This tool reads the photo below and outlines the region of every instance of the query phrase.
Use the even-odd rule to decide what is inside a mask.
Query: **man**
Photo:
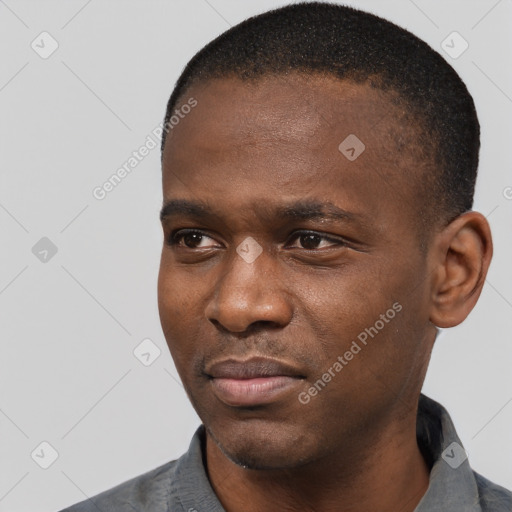
[[[158,290],[161,323],[179,374],[203,425],[197,430],[187,453],[180,458],[66,510],[83,511],[261,512],[277,510],[331,512],[512,511],[512,493],[473,472],[447,411],[420,393],[438,328],[454,327],[464,320],[479,298],[492,255],[492,240],[487,220],[471,209],[478,162],[479,126],[472,98],[456,73],[437,53],[413,35],[381,18],[340,5],[304,2],[272,11],[237,24],[205,47],[187,64],[168,102],[162,146],[163,202],[161,217],[164,235]]]

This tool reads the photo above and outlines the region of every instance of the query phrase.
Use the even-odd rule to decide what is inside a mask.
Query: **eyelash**
[[[172,231],[166,241],[169,246],[176,246],[183,237],[189,234],[197,234],[201,236],[205,236],[214,239],[200,230],[192,229],[181,229]],[[347,243],[341,239],[332,237],[313,231],[302,230],[304,231],[297,231],[293,233],[291,240],[294,241],[302,236],[312,235],[320,238],[321,240],[330,242],[342,247],[347,245]],[[303,249],[307,251],[323,250],[322,249]],[[194,250],[194,248],[185,247],[185,249]]]

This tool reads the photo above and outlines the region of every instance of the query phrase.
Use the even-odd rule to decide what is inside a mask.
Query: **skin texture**
[[[485,218],[476,212],[465,213],[446,226],[442,221],[425,230],[417,215],[421,174],[434,171],[428,155],[433,148],[419,145],[421,129],[389,93],[325,76],[292,74],[244,82],[235,78],[211,80],[191,86],[181,102],[193,96],[199,104],[168,134],[163,156],[163,198],[206,201],[215,213],[201,219],[184,213],[163,218],[164,240],[158,286],[160,320],[172,355],[190,400],[207,429],[206,466],[213,489],[228,512],[279,510],[412,512],[427,489],[429,470],[418,449],[415,432],[418,399],[436,334],[436,327],[454,327],[466,317],[478,299],[492,254],[491,234]],[[262,355],[291,365],[302,377],[273,403],[252,407],[230,406],[219,399],[206,372],[213,362],[229,359],[243,360]],[[397,302],[402,308],[306,405],[298,400],[344,354],[360,333],[374,324]],[[306,199],[328,201],[349,213],[349,220],[276,218],[274,208]],[[349,161],[337,147],[351,133],[365,143],[365,151],[354,161]],[[235,250],[249,235],[262,247],[262,253],[249,264]],[[173,232],[194,228],[202,233],[180,237],[172,247],[165,242]]]

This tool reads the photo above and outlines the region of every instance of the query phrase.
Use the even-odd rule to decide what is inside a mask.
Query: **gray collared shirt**
[[[431,469],[428,489],[416,508],[414,512],[512,512],[512,492],[489,481],[471,469],[449,414],[441,405],[421,394],[419,404],[417,427],[418,444]],[[179,458],[89,499],[60,512],[225,512],[209,482],[203,463],[204,427],[200,426],[194,435],[187,452]]]

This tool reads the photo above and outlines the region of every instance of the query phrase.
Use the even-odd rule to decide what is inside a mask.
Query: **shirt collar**
[[[174,501],[180,504],[184,512],[198,512],[202,511],[215,512],[225,512],[225,511],[214,492],[207,476],[206,469],[206,464],[204,455],[205,439],[205,430],[202,424],[196,431],[192,439],[188,450],[177,462],[175,477],[176,485],[171,492],[171,504]]]
[[[421,393],[419,402],[417,426],[418,443],[424,454],[428,454],[432,463],[428,488],[414,512],[428,512],[440,510],[459,510],[467,512],[481,512],[478,489],[474,474],[470,466],[461,441],[456,433],[454,425],[449,414],[443,406]]]

